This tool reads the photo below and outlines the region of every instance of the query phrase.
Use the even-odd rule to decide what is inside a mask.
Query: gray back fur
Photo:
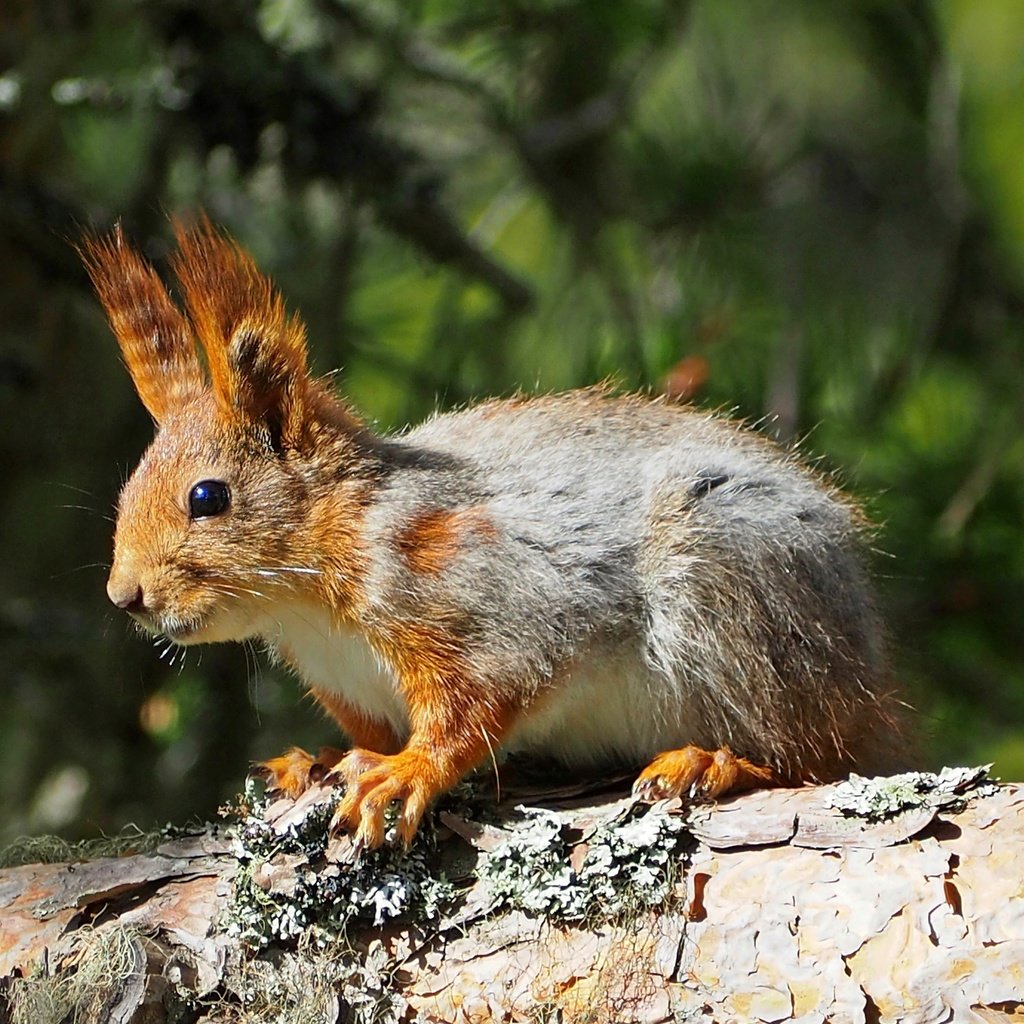
[[[858,513],[846,500],[782,449],[727,420],[673,405],[588,391],[523,401],[494,402],[434,418],[383,445],[385,477],[368,516],[369,551],[393,551],[395,534],[416,515],[436,509],[476,509],[494,530],[466,535],[459,553],[442,574],[418,573],[395,558],[377,558],[370,569],[369,617],[434,617],[463,636],[481,686],[504,686],[555,710],[533,716],[507,743],[571,760],[640,762],[662,750],[692,742],[711,747],[725,744],[794,778],[832,775],[853,767],[879,767],[893,734],[893,706],[880,623],[862,563],[863,538]]]

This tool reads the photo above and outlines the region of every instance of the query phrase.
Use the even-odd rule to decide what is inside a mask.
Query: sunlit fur
[[[377,437],[308,373],[303,328],[239,247],[202,220],[194,229],[177,225],[178,253],[173,262],[187,306],[179,312],[154,272],[117,232],[84,245],[85,257],[133,380],[159,430],[121,495],[108,593],[147,629],[183,644],[258,638],[298,673],[357,749],[330,762],[348,786],[336,819],[370,847],[383,841],[385,806],[400,801],[399,833],[410,839],[428,802],[474,767],[514,748],[575,764],[651,764],[639,783],[648,796],[690,789],[711,796],[731,787],[819,778],[882,766],[895,744],[894,708],[880,627],[861,562],[861,518],[849,503],[780,448],[725,420],[671,404],[596,389],[535,399],[515,398],[441,415],[398,437]],[[187,495],[196,482],[224,480],[231,492],[230,508],[215,517],[190,519]],[[312,761],[295,750],[268,764],[274,782],[292,793],[302,789]]]
[[[170,299],[156,272],[126,242],[119,226],[108,237],[86,240],[80,250],[98,295],[106,309],[126,364],[143,404],[157,422],[203,391],[204,385],[188,321]]]

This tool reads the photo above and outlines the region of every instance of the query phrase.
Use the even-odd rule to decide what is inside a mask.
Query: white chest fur
[[[336,622],[326,609],[314,605],[297,604],[277,606],[272,620],[268,621],[261,632],[266,642],[292,665],[307,685],[336,693],[374,719],[388,722],[400,736],[408,732],[409,725],[407,711],[392,670],[378,655],[360,632],[342,623]]]

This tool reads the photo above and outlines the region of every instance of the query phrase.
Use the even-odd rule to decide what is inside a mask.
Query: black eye
[[[230,490],[225,482],[214,480],[204,480],[193,486],[189,495],[189,512],[192,519],[206,518],[218,515],[225,511],[230,506]]]

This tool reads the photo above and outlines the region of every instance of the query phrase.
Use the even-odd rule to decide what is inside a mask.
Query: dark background
[[[109,608],[103,591],[115,494],[152,432],[71,247],[82,231],[117,219],[159,265],[169,246],[166,213],[205,210],[244,242],[309,322],[315,368],[344,367],[337,383],[365,415],[386,429],[486,394],[565,388],[612,376],[626,388],[651,387],[736,412],[821,458],[879,523],[877,570],[891,620],[896,666],[922,712],[923,763],[992,760],[1003,777],[1024,778],[1024,432],[1024,6],[1015,1],[784,0],[416,0],[400,3],[335,0],[95,0],[5,0],[0,26],[0,837],[55,829],[73,835],[207,814],[239,787],[247,761],[332,737],[297,685],[240,646],[193,650],[171,665]]]

